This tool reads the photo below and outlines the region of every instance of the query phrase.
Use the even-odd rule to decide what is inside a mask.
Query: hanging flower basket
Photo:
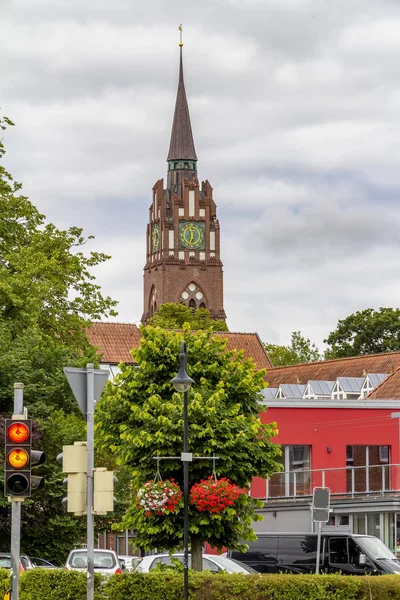
[[[177,483],[172,479],[163,481],[161,480],[146,482],[139,490],[137,496],[137,508],[143,511],[145,517],[165,515],[171,513],[175,513],[179,510],[183,494]]]
[[[190,491],[190,498],[191,504],[195,505],[200,512],[207,511],[211,513],[221,513],[227,508],[234,506],[241,493],[238,486],[230,482],[228,478],[223,478],[216,480],[214,476],[210,476],[209,478],[193,485]]]

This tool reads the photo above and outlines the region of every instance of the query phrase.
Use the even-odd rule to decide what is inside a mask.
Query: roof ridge
[[[135,323],[122,322],[118,321],[119,322],[111,321],[92,321],[90,325],[89,326],[97,324],[106,325],[122,325],[133,326],[139,329],[138,325]]]
[[[357,355],[357,356],[340,357],[332,359],[317,361],[312,361],[304,363],[299,363],[288,365],[282,365],[271,368],[275,370],[291,367],[300,367],[310,365],[318,365],[337,362],[340,361],[346,361],[351,360],[362,359],[368,357],[378,357],[387,355],[391,355],[400,354],[400,350],[396,351],[378,353]]]

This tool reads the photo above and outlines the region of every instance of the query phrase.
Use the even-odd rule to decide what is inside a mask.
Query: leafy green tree
[[[226,323],[222,320],[215,320],[211,317],[208,309],[201,308],[194,310],[189,309],[186,305],[178,303],[164,303],[149,321],[149,325],[162,327],[166,329],[182,329],[185,322],[188,323],[192,330],[202,330],[211,328],[214,331],[228,331]]]
[[[21,548],[30,553],[47,557],[61,563],[72,545],[78,541],[82,532],[80,520],[64,513],[61,500],[65,493],[62,486],[63,475],[55,458],[64,445],[86,437],[84,420],[69,388],[63,370],[63,366],[83,366],[88,362],[98,363],[97,354],[86,339],[85,330],[90,321],[115,314],[115,301],[103,295],[92,274],[92,268],[108,259],[106,255],[94,252],[84,254],[82,249],[91,236],[85,238],[80,228],[72,227],[65,231],[59,230],[44,217],[21,191],[22,187],[0,164],[0,455],[4,447],[4,418],[13,412],[13,383],[24,382],[24,403],[34,424],[34,447],[46,450],[46,463],[40,468],[46,479],[46,488],[35,492],[22,506]],[[9,549],[10,503],[0,495],[0,545],[2,550]],[[0,131],[14,124],[7,118],[0,118]],[[6,152],[0,139],[0,160]],[[4,457],[0,456],[1,470],[3,471]],[[0,473],[0,487],[3,483],[3,472]]]
[[[339,358],[343,357],[394,351],[400,350],[400,309],[386,308],[381,308],[377,310],[369,308],[350,315],[343,320],[339,320],[336,329],[330,333],[324,342],[330,345],[326,352],[326,358]]]
[[[183,446],[183,394],[175,392],[170,381],[178,372],[180,343],[183,338],[187,345],[187,372],[194,382],[189,392],[189,449],[194,455],[211,457],[214,452],[217,456],[216,469],[218,477],[227,477],[246,492],[253,477],[266,477],[280,468],[277,459],[280,454],[280,447],[270,441],[277,433],[275,423],[262,424],[259,414],[265,371],[256,371],[253,360],[244,360],[242,351],[226,351],[226,340],[209,330],[193,332],[186,323],[181,333],[150,326],[142,328],[141,346],[132,353],[139,368],[125,365],[114,385],[109,384],[96,409],[96,437],[99,447],[114,453],[119,463],[130,468],[132,481],[132,497],[121,527],[134,528],[137,533],[135,542],[140,549],[182,547],[183,525],[182,511],[162,517],[145,517],[136,504],[136,491],[147,481],[155,478],[156,468],[154,456],[180,456]],[[191,505],[189,520],[192,561],[194,568],[201,569],[201,546],[206,540],[214,547],[240,548],[242,539],[255,539],[251,528],[252,520],[259,520],[255,510],[261,503],[243,492],[236,506],[221,514],[200,513]],[[193,461],[190,466],[189,487],[212,474],[212,462],[204,459]],[[163,480],[173,478],[182,486],[182,466],[179,459],[162,460],[160,467]]]
[[[288,365],[305,363],[309,362],[313,362],[323,359],[317,347],[310,340],[302,335],[300,331],[294,331],[291,336],[291,344],[288,346],[269,344],[264,344],[272,363],[275,367]]]

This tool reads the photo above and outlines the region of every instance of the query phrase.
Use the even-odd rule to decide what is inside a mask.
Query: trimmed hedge
[[[400,600],[400,576],[390,575],[372,577],[368,576],[314,575],[256,575],[252,576],[202,573],[191,573],[189,579],[189,600]],[[95,578],[95,600],[181,600],[183,593],[183,574],[171,572],[158,572],[148,574],[136,573],[117,575],[107,578],[103,578],[97,574]],[[86,600],[86,573],[74,571],[37,569],[20,574],[20,600]],[[0,590],[6,590],[9,580],[9,574],[0,571]]]
[[[8,569],[0,568],[0,599],[2,600],[6,591],[9,589],[10,583],[10,573]]]

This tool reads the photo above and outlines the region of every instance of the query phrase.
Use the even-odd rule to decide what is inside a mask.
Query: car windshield
[[[396,559],[395,555],[391,551],[382,541],[377,538],[373,537],[369,537],[357,537],[356,540],[363,550],[373,559]]]
[[[11,568],[11,557],[0,556],[0,568],[7,568],[7,569]]]
[[[105,552],[98,553],[94,552],[94,568],[103,569],[111,569],[116,566],[114,554]],[[86,551],[73,553],[69,561],[72,568],[87,568],[87,555]]]
[[[230,572],[245,573],[257,573],[252,568],[239,562],[240,561],[233,560],[223,556],[216,555],[211,558],[220,568]]]

